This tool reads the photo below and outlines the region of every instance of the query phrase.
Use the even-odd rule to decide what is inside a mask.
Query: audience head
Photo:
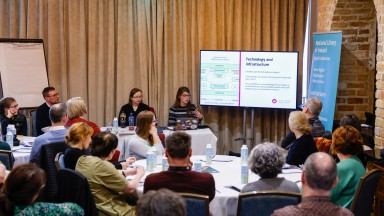
[[[169,156],[174,159],[184,159],[191,155],[191,136],[188,134],[184,132],[175,132],[171,134],[166,138],[166,155]]]
[[[71,146],[80,143],[82,149],[88,149],[91,139],[92,136],[94,131],[92,127],[91,127],[87,124],[83,122],[77,122],[79,123],[74,123],[70,128],[66,136],[65,135],[66,143]]]
[[[355,128],[351,126],[343,126],[338,128],[333,132],[332,139],[331,149],[333,154],[339,153],[345,155],[355,155],[359,153],[359,152],[363,150],[363,140],[361,136],[361,133]]]
[[[299,132],[303,134],[308,134],[311,132],[312,128],[313,127],[309,124],[307,119],[304,113],[299,111],[292,111],[289,116],[288,123],[289,121],[289,126],[292,131],[294,130]]]
[[[118,139],[115,134],[106,132],[102,132],[98,134],[92,139],[91,151],[91,155],[94,156],[104,159],[110,160],[112,157],[118,145]]]
[[[305,181],[304,180],[303,185],[305,184],[309,187],[314,190],[326,192],[331,190],[335,186],[337,182],[337,169],[336,164],[331,156],[325,153],[321,152],[317,152],[310,155],[307,159],[304,164],[304,168],[303,173]]]
[[[68,117],[68,118],[72,119],[78,117],[85,116],[83,115],[87,114],[87,107],[84,101],[81,97],[74,97],[70,99],[69,99],[66,104],[67,105]]]
[[[282,170],[283,164],[284,166],[285,160],[284,154],[282,148],[273,143],[266,142],[255,146],[252,150],[249,156],[248,163],[250,170],[256,174],[257,174],[262,178],[275,178]]]
[[[129,104],[131,105],[135,104],[136,105],[140,104],[142,101],[143,96],[142,95],[142,90],[141,90],[137,88],[133,88],[130,92],[129,99]]]
[[[303,108],[303,112],[307,114],[309,118],[316,117],[318,117],[322,109],[322,102],[316,97],[310,97],[306,102]]]
[[[65,125],[67,118],[67,105],[64,103],[58,103],[51,106],[49,112],[49,117],[52,123],[61,123],[64,125]]]
[[[2,210],[4,215],[13,215],[15,205],[25,206],[33,203],[36,199],[40,191],[45,185],[45,172],[35,164],[31,163],[15,167],[8,175],[3,186],[3,190],[0,194],[0,213]]]
[[[0,100],[0,114],[6,116],[8,111],[11,111],[9,112],[18,114],[17,113],[19,109],[18,105],[15,99],[11,97],[5,97]]]
[[[144,139],[148,139],[150,144],[153,144],[153,138],[150,134],[150,130],[151,128],[156,126],[156,120],[154,115],[153,112],[149,111],[143,111],[139,113],[136,120],[136,134]]]
[[[189,106],[190,104],[190,98],[191,94],[189,88],[188,88],[184,86],[182,87],[180,87],[177,92],[174,104],[174,106],[179,107],[183,104]]]
[[[156,191],[152,190],[144,194],[139,200],[137,204],[136,211],[136,216],[182,216],[186,215],[185,208],[185,202],[183,198],[178,194],[167,189],[163,188]]]
[[[361,132],[362,128],[361,129],[361,124],[359,118],[354,114],[347,114],[349,115],[344,115],[340,121],[340,126],[347,126],[347,125],[351,126],[355,128],[360,132]]]
[[[47,87],[43,89],[42,93],[43,97],[47,103],[51,106],[52,105],[60,102],[60,99],[59,94],[55,89],[54,87]]]

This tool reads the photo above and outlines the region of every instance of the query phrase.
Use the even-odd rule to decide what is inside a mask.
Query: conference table
[[[219,172],[215,173],[211,173],[215,179],[216,191],[215,198],[210,203],[210,213],[215,216],[232,216],[236,215],[239,192],[246,184],[241,184],[241,173],[240,158],[232,156],[216,155],[213,159],[212,165],[209,166]],[[301,170],[297,168],[291,169],[283,169],[283,173],[278,175],[296,183],[301,189]],[[205,165],[205,156],[199,155],[195,155],[191,157],[191,161],[202,161],[203,169]],[[145,175],[142,179],[138,188],[138,192],[141,196],[143,192],[143,186],[145,177],[152,173],[146,171]],[[259,176],[249,171],[249,183],[259,179]],[[159,172],[163,169],[159,159],[158,164],[153,173]],[[146,160],[139,160],[134,164],[146,167]]]
[[[201,155],[205,154],[205,149],[207,144],[212,144],[212,154],[215,155],[217,147],[217,138],[208,127],[203,129],[189,130],[184,130],[181,132],[185,132],[191,135],[191,146],[193,155]],[[117,135],[118,139],[118,145],[117,150],[120,150],[120,155],[119,160],[123,160],[127,158],[129,154],[128,150],[128,146],[129,140],[135,133],[134,131],[130,131],[126,128],[119,128]],[[167,129],[157,131],[164,134],[165,138],[176,131],[171,130]]]
[[[32,149],[32,145],[35,138],[36,137],[24,136],[17,136],[17,137],[20,141],[20,145],[18,146],[14,146],[12,149],[12,153],[14,157],[15,161],[14,162],[14,167],[24,164],[29,163],[31,150]]]

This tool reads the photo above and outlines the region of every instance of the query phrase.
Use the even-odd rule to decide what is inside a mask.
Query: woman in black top
[[[136,119],[138,115],[141,111],[147,110],[150,111],[150,107],[142,102],[142,98],[143,98],[141,90],[137,88],[133,88],[130,92],[129,103],[122,106],[120,111],[119,114],[119,125],[121,128],[122,124],[121,125],[122,121],[124,122],[122,114],[123,112],[125,115],[125,126],[128,126],[129,124],[128,120],[131,113],[133,114],[134,118],[134,125],[136,125]]]
[[[25,115],[18,113],[19,109],[19,108],[18,104],[14,98],[10,97],[5,97],[0,100],[0,118],[2,131],[1,131],[3,136],[5,136],[7,132],[7,127],[10,123],[11,124],[15,125],[17,135],[27,135],[27,124]]]

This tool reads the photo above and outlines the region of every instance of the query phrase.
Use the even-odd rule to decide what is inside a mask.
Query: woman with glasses
[[[35,164],[30,163],[28,164],[20,165],[12,170],[5,181],[2,192],[0,192],[0,215],[19,215],[17,216],[26,215],[84,215],[83,209],[75,203],[57,203],[35,202],[40,192],[45,187],[45,172]]]
[[[141,90],[137,88],[133,88],[130,92],[129,100],[128,104],[123,105],[119,113],[119,126],[122,126],[122,115],[124,112],[125,116],[125,126],[129,125],[129,122],[128,122],[130,114],[132,113],[134,117],[134,123],[136,126],[136,120],[139,113],[146,110],[149,111],[150,107],[146,104],[143,103],[143,95]]]
[[[83,117],[87,114],[87,107],[84,101],[81,97],[74,97],[70,99],[66,102],[67,108],[67,112],[69,120],[67,122],[65,126],[69,127],[73,124],[79,122],[84,122],[93,128],[93,132],[92,137],[93,137],[101,132],[100,127],[95,123],[87,120]]]
[[[5,136],[7,132],[7,127],[9,124],[13,124],[15,126],[17,135],[27,135],[27,123],[25,115],[18,113],[19,109],[19,108],[18,104],[14,98],[10,97],[5,97],[0,100],[0,115],[1,127],[2,135]]]
[[[181,125],[178,125],[176,121],[179,118],[195,118],[199,119],[199,124],[203,118],[203,115],[200,113],[195,104],[192,104],[190,101],[191,94],[189,89],[186,87],[180,87],[177,92],[174,104],[170,107],[169,112],[168,126],[176,126],[176,129],[181,129]]]
[[[161,155],[164,153],[164,149],[159,137],[157,131],[156,125],[157,121],[154,115],[151,111],[143,111],[138,115],[137,120],[136,134],[131,138],[129,140],[128,144],[128,148],[129,156],[134,157],[138,160],[146,158],[146,154],[151,147],[155,147],[157,151],[157,155]]]

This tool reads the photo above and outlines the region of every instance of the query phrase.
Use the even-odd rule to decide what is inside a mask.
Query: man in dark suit
[[[60,102],[60,99],[59,94],[55,89],[54,87],[46,87],[42,92],[43,98],[44,96],[45,103],[39,106],[36,112],[36,126],[37,136],[41,135],[45,132],[42,131],[43,128],[52,126],[51,125],[51,121],[49,117],[49,111],[51,106]]]

